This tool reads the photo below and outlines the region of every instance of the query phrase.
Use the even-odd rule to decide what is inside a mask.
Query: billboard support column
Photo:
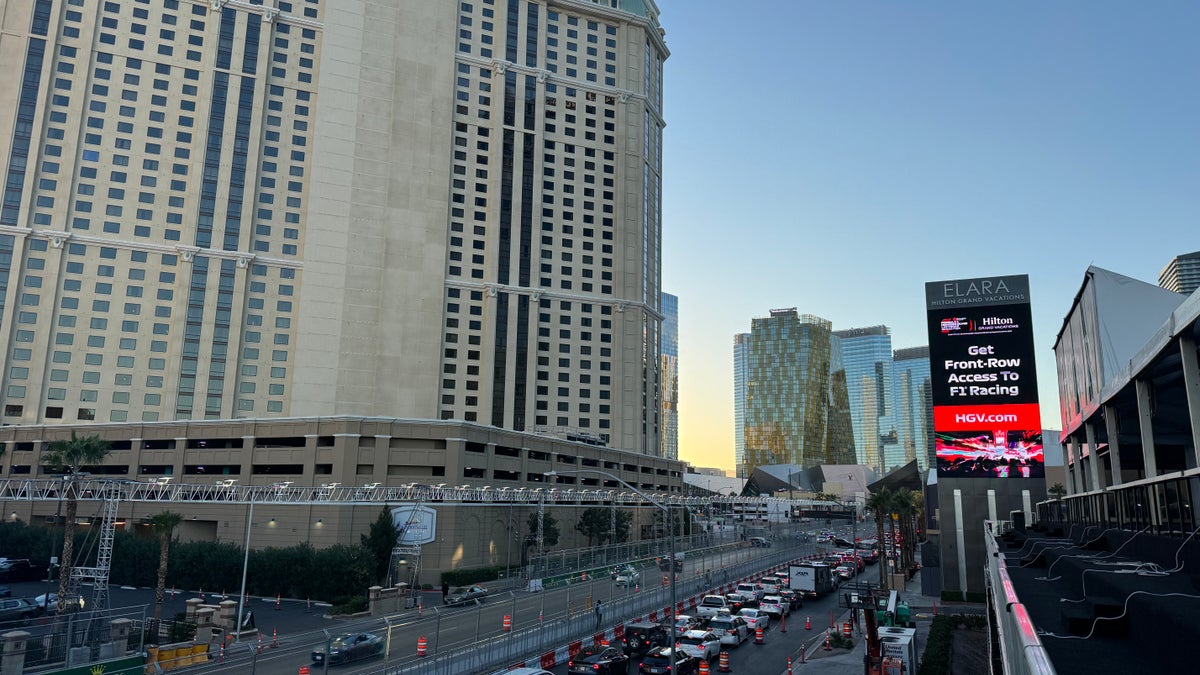
[[[1158,475],[1156,460],[1156,451],[1153,434],[1152,417],[1153,411],[1150,399],[1150,383],[1144,379],[1138,378],[1135,383],[1139,418],[1139,428],[1142,444],[1144,468],[1145,474],[1142,478],[1152,478]]]
[[[1122,484],[1120,451],[1118,435],[1119,431],[1117,417],[1118,413],[1114,405],[1105,405],[1104,413],[1110,460],[1111,480],[1112,485]]]
[[[1088,449],[1089,461],[1093,490],[1101,490],[1104,486],[1101,476],[1100,465],[1100,461],[1094,424],[1090,422],[1085,424],[1085,436]]]

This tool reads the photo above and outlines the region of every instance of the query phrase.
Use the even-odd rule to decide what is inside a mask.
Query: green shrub
[[[331,613],[335,615],[341,614],[344,615],[354,614],[366,611],[368,607],[368,601],[363,595],[342,597],[335,601]]]
[[[441,582],[448,583],[451,587],[466,586],[472,584],[493,581],[499,579],[501,573],[507,569],[503,566],[491,566],[480,568],[453,570],[441,573]]]
[[[956,628],[961,625],[974,629],[985,627],[988,623],[986,617],[978,615],[939,615],[934,618],[927,639],[918,675],[950,675],[950,659],[953,643],[953,633]]]

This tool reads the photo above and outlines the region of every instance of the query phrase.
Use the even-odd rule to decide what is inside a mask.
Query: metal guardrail
[[[1007,523],[995,521],[986,521],[984,533],[988,564],[988,597],[992,621],[998,637],[996,646],[999,650],[1004,673],[1011,675],[1056,675],[1055,670],[1024,605],[1020,602],[1007,571],[1005,558],[996,539],[1006,530]]]
[[[547,506],[596,504],[626,506],[642,506],[650,504],[644,497],[631,491],[611,489],[581,489],[557,487],[533,488],[484,487],[411,484],[389,486],[373,483],[361,486],[346,486],[336,483],[317,486],[297,486],[288,482],[269,485],[237,485],[231,480],[222,480],[214,484],[174,484],[164,481],[141,482],[132,480],[77,476],[72,478],[75,493],[81,501],[101,500],[106,492],[120,501],[153,502],[212,502],[242,504],[292,504],[385,505],[398,502],[446,503],[460,505],[520,504],[531,505],[545,502]],[[58,499],[65,484],[60,477],[50,478],[0,478],[0,500],[25,501],[46,501]],[[793,503],[800,506],[825,503],[812,500],[733,496],[688,496],[664,493],[649,493],[656,500],[670,506],[708,507],[713,504],[744,505],[775,503]]]

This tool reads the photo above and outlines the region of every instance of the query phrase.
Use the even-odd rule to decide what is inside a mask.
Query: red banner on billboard
[[[984,429],[1040,429],[1040,406],[1036,403],[1019,404],[939,406],[934,407],[934,426],[937,431],[968,431]]]

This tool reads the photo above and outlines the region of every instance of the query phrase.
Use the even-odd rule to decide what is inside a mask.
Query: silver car
[[[709,622],[708,629],[720,639],[721,644],[736,647],[740,645],[749,638],[750,630],[748,625],[743,617],[726,614],[719,614]]]

